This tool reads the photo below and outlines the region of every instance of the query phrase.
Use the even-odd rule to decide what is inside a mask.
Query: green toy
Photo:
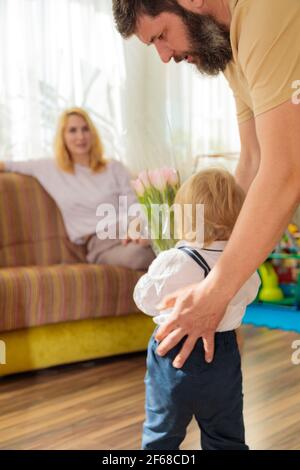
[[[282,291],[279,286],[278,279],[276,272],[274,268],[271,263],[267,261],[260,266],[258,270],[261,278],[262,284],[258,297],[260,301],[267,302],[279,302],[284,299],[284,295]]]
[[[299,227],[294,224],[290,224],[273,252],[268,256],[268,260],[259,267],[258,271],[262,280],[261,288],[259,292],[257,300],[266,303],[271,303],[289,307],[296,307],[300,310],[300,232]]]

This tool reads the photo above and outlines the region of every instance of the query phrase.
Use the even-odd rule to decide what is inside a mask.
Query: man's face
[[[139,19],[137,25],[136,34],[139,39],[147,45],[154,44],[161,59],[165,63],[169,62],[172,58],[177,62],[184,60],[195,65],[200,72],[209,75],[217,75],[219,72],[224,71],[227,65],[232,58],[232,52],[229,33],[226,29],[210,16],[192,13],[184,9],[181,15],[168,12],[164,12],[154,18],[143,14]]]

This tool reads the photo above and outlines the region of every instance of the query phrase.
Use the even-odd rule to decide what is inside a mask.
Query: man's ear
[[[177,0],[177,3],[184,8],[194,13],[202,13],[204,8],[205,0]]]

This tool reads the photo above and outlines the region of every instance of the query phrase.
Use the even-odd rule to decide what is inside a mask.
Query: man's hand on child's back
[[[170,316],[170,320],[162,325],[158,330],[155,337],[160,343],[157,349],[157,353],[162,356],[166,354],[186,336],[188,336],[180,352],[176,357],[173,363],[174,367],[181,368],[189,357],[198,339],[202,337],[205,351],[205,361],[212,362],[214,354],[214,338],[215,332],[225,313],[228,303],[224,303],[220,296],[216,295],[216,291],[211,289],[209,283],[209,278],[207,278],[199,284],[194,284],[183,288],[165,297],[159,306],[157,306],[158,310],[162,310],[173,307],[174,311]]]

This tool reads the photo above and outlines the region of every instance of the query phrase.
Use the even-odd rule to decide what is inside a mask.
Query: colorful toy
[[[299,310],[300,308],[300,273],[299,273],[296,286],[296,290],[295,295],[296,305]]]
[[[262,281],[262,285],[258,296],[258,300],[265,303],[270,303],[289,306],[296,306],[300,309],[300,233],[298,227],[294,224],[290,224],[284,234],[278,245],[265,263],[259,269],[259,273]]]
[[[260,301],[271,302],[277,302],[283,300],[284,296],[283,291],[279,287],[278,282],[278,278],[276,274],[275,270],[270,262],[266,262],[259,267],[259,273],[261,278],[262,284],[258,297]]]
[[[276,253],[299,254],[300,254],[300,232],[296,224],[290,224],[287,229],[284,233],[279,243],[276,247],[274,251]]]

